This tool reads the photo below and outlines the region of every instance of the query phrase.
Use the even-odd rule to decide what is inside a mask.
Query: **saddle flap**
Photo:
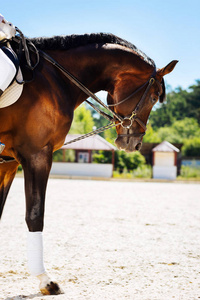
[[[1,48],[1,49],[7,56],[12,62],[14,65],[16,69],[16,74],[18,73],[19,67],[19,62],[18,58],[16,54],[13,50],[12,48],[9,48],[5,46],[4,46],[2,47]]]

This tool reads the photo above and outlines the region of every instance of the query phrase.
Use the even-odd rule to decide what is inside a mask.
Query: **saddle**
[[[32,43],[32,42],[25,38],[22,32],[16,27],[16,31],[20,34],[13,38],[10,42],[12,48],[5,47],[5,43],[1,48],[1,49],[14,65],[16,69],[16,73],[14,77],[8,87],[3,93],[0,97],[0,108],[6,107],[14,103],[18,100],[22,93],[24,84],[30,82],[34,79],[34,70],[37,66],[39,62],[39,53],[35,46]],[[23,79],[23,70],[29,71],[31,74],[28,80]],[[36,62],[32,64],[30,52],[36,54],[36,59],[34,58]]]
[[[16,73],[14,78],[12,79],[14,80],[10,83],[12,84],[12,82],[14,81],[18,72],[19,68],[19,60],[15,52],[14,52],[12,48],[9,48],[5,46],[1,47],[1,49],[12,62],[14,65],[16,69]]]
[[[22,93],[24,84],[30,82],[34,79],[33,72],[39,63],[39,52],[32,42],[25,38],[22,32],[16,27],[16,31],[20,34],[14,38],[10,41],[6,40],[0,43],[0,50],[4,52],[4,53],[10,60],[14,66],[16,70],[15,76],[7,87],[2,94],[2,90],[0,90],[1,94],[0,95],[0,109],[11,105],[17,101],[20,97]],[[32,78],[28,80],[24,80],[22,73],[21,68],[26,68],[30,70],[32,75]],[[36,60],[35,64],[32,64],[29,52],[31,52],[36,54]],[[0,140],[0,153],[2,153],[5,147],[5,146]],[[11,43],[11,48],[6,47],[7,42]],[[15,51],[12,49],[13,47]]]
[[[13,69],[12,67],[13,72],[15,67],[15,74],[12,80],[8,86],[1,95],[0,100],[0,108],[6,107],[14,103],[18,100],[22,93],[23,89],[23,85],[18,83],[21,81],[23,81],[22,73],[21,72],[20,65],[18,57],[12,48],[4,46],[0,48],[3,52],[12,63],[13,67]]]

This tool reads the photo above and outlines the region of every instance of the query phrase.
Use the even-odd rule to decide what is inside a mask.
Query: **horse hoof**
[[[64,293],[57,283],[55,283],[51,281],[50,283],[46,285],[47,286],[40,289],[40,290],[43,295],[53,295],[64,294]]]

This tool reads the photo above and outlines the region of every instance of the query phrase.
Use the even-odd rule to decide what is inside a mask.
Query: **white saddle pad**
[[[19,84],[15,81],[14,81],[11,86],[8,87],[4,92],[0,98],[0,108],[3,108],[11,105],[17,101],[21,95],[23,90],[23,84]],[[20,67],[16,78],[16,79],[21,82],[23,79],[22,73]]]

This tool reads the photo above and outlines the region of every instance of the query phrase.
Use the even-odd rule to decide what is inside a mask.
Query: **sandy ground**
[[[65,291],[65,295],[51,296],[42,296],[38,290],[38,279],[29,276],[26,265],[26,226],[24,220],[24,199],[23,178],[16,178],[12,186],[5,208],[0,227],[0,299],[14,300],[26,299],[55,300],[66,299],[81,300],[128,299],[139,300],[200,299],[200,184],[125,182],[78,180],[50,179],[48,184],[44,236],[46,268],[53,279],[57,281]]]

